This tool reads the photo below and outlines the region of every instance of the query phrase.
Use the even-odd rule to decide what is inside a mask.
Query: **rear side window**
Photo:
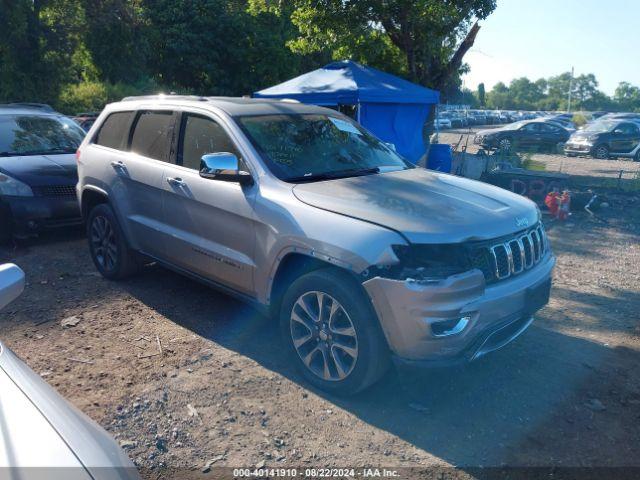
[[[96,136],[94,143],[103,146],[115,149],[122,150],[126,147],[133,112],[117,112],[109,115],[100,128]]]
[[[135,125],[131,141],[130,151],[149,158],[164,161],[169,161],[175,121],[175,116],[174,112],[168,111],[143,111],[139,115]]]
[[[183,121],[183,138],[181,152],[181,163],[184,167],[199,170],[201,157],[206,154],[224,152],[233,153],[240,159],[240,155],[231,139],[219,124],[211,119],[196,115],[186,114]]]

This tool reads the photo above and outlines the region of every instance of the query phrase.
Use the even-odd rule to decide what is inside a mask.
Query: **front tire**
[[[500,139],[498,144],[498,148],[502,153],[507,154],[511,153],[512,150],[514,146],[513,141],[512,139],[507,137],[508,138],[504,138]]]
[[[609,150],[607,146],[605,145],[599,145],[594,148],[593,153],[593,157],[599,159],[609,159]]]
[[[303,376],[314,386],[337,395],[351,395],[363,390],[377,381],[387,370],[389,363],[388,348],[375,313],[361,285],[347,273],[336,269],[328,268],[311,272],[300,277],[290,286],[283,298],[280,314],[281,333],[287,349]]]
[[[87,222],[87,234],[91,256],[95,266],[102,276],[110,280],[118,280],[123,279],[137,272],[139,267],[135,253],[130,249],[112,208],[107,204],[100,204],[91,210]]]

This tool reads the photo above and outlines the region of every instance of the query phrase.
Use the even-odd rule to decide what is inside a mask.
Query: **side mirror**
[[[17,298],[24,291],[25,276],[23,271],[17,266],[13,264],[0,265],[0,309],[4,307]]]
[[[245,185],[251,184],[253,180],[249,172],[239,170],[239,161],[235,154],[225,152],[205,154],[201,158],[199,175],[204,178],[232,182],[236,182]]]

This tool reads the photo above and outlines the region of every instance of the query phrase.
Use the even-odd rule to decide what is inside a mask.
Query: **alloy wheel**
[[[511,141],[508,139],[502,139],[501,141],[500,139],[499,146],[500,150],[504,152],[509,152],[511,149]]]
[[[358,356],[358,340],[354,325],[348,314],[341,304],[333,297],[323,292],[311,291],[300,296],[292,308],[290,319],[290,329],[292,341],[297,353],[304,364],[314,375],[326,381],[337,381],[344,380],[354,369]]]
[[[608,157],[608,150],[605,146],[601,146],[596,149],[596,157],[599,159],[607,159]]]
[[[91,233],[90,240],[92,245],[95,258],[101,267],[108,271],[114,270],[117,259],[117,245],[113,228],[111,224],[105,216],[96,216],[91,225]]]

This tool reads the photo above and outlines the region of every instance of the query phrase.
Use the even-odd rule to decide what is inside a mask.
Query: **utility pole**
[[[574,73],[574,68],[572,65],[570,80],[569,86],[568,97],[567,113],[571,113],[571,100],[572,88],[572,84]]]

